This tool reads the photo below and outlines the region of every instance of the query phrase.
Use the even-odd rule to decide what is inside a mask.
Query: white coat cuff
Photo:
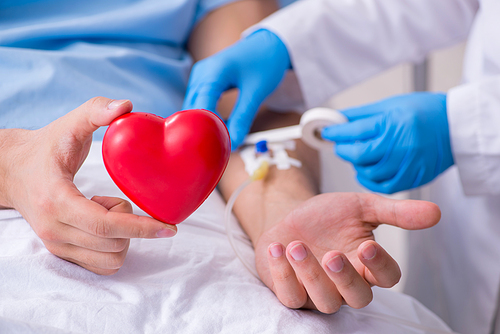
[[[447,110],[450,133],[451,143],[454,161],[457,166],[465,195],[493,195],[500,194],[500,155],[490,153],[494,153],[489,150],[490,142],[485,143],[489,137],[484,135],[489,131],[484,126],[485,110],[482,110],[480,98],[480,87],[476,84],[466,84],[454,88],[449,91],[447,97]]]

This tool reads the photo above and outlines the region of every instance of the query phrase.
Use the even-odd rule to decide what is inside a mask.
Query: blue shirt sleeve
[[[199,22],[203,17],[211,11],[219,7],[233,2],[240,1],[242,0],[200,0],[198,6],[196,16],[195,24]],[[279,0],[278,3],[280,7],[284,7],[298,0]]]
[[[222,6],[233,2],[239,1],[241,0],[200,0],[198,3],[195,19],[195,24],[197,23],[203,18],[210,12]]]

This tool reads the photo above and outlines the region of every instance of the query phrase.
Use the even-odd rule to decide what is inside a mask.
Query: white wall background
[[[415,85],[414,68],[413,64],[402,64],[351,88],[335,96],[327,104],[336,109],[340,109],[372,102],[397,94],[407,93],[413,91]],[[429,91],[440,91],[444,92],[460,83],[462,62],[465,44],[462,44],[435,52],[429,56],[427,63],[427,77],[424,83]],[[336,191],[340,192],[351,191],[366,192],[357,182],[351,165],[341,160],[329,152],[322,152],[322,163],[323,191],[328,192]],[[376,239],[399,263],[403,273],[402,280],[393,289],[400,292],[404,285],[407,269],[407,250],[406,246],[407,232],[397,228],[385,225],[378,228],[375,233]],[[418,190],[391,195],[392,198],[425,198],[427,187]]]

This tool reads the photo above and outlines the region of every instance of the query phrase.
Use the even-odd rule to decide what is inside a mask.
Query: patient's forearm
[[[208,57],[237,41],[244,30],[257,23],[275,11],[279,8],[276,0],[247,0],[230,3],[211,12],[193,29],[188,42],[188,48],[195,61]]]
[[[301,203],[318,193],[318,157],[317,152],[312,150],[300,141],[297,141],[297,150],[288,153],[302,162],[302,168],[293,168],[286,170],[278,170],[274,167],[270,168],[268,175],[264,180],[253,182],[240,194],[233,208],[235,214],[251,240],[255,244],[262,233],[280,221],[289,213]],[[226,201],[237,187],[250,177],[244,169],[244,165],[238,154],[234,153],[231,158],[223,178],[219,184],[219,189]],[[256,130],[261,130],[265,128],[289,125],[298,121],[298,115],[288,115],[268,113],[260,116],[256,123]]]
[[[301,169],[293,168],[286,171],[277,171],[275,167],[271,168],[268,177],[263,181],[254,182],[242,193],[235,204],[234,210],[244,228],[255,243],[260,234],[291,211],[294,207],[317,193],[317,154],[299,142],[296,152],[291,153],[304,163]],[[188,43],[188,47],[195,61],[205,58],[215,53],[237,41],[243,31],[278,9],[277,0],[248,0],[231,3],[211,12],[194,28]],[[219,188],[226,200],[237,187],[249,177],[245,170],[242,162],[237,154],[233,154]],[[261,130],[298,123],[299,117],[295,114],[285,114],[266,113],[256,120],[254,130]],[[219,102],[218,111],[224,118],[229,117],[236,97],[236,92],[229,91]]]

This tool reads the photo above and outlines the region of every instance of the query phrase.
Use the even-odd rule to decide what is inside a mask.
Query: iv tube
[[[239,195],[248,185],[254,181],[263,179],[267,174],[269,167],[268,161],[263,161],[260,166],[253,174],[253,175],[240,185],[233,193],[230,197],[226,205],[224,217],[226,233],[228,237],[231,246],[236,255],[242,263],[249,271],[255,277],[260,280],[255,268],[246,262],[238,250],[231,227],[231,215],[232,209],[236,200]]]
[[[232,232],[231,225],[231,216],[232,208],[237,197],[244,189],[247,186],[253,181],[249,178],[236,189],[229,199],[227,204],[225,208],[225,216],[224,214],[225,227],[229,242],[234,252],[243,265],[247,268],[252,275],[258,279],[260,279],[257,272],[255,268],[254,268],[246,262],[239,252],[235,242],[234,236]]]

